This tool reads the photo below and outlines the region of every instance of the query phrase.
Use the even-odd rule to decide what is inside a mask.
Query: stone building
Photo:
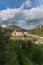
[[[11,39],[18,38],[22,38],[23,37],[23,33],[22,32],[18,32],[14,31],[11,36]]]

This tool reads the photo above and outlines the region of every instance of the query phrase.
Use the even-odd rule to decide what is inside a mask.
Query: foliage
[[[1,31],[3,29],[0,29],[0,65],[43,65],[43,45],[40,44],[40,45],[33,44],[31,41],[32,40],[26,40],[28,39],[22,40],[21,39],[22,47],[21,49],[19,45],[20,43],[20,41],[15,39],[16,40],[10,40],[8,36],[9,35],[5,36],[5,33]]]

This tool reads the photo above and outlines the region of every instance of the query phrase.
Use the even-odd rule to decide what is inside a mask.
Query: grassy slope
[[[32,42],[28,40],[24,40],[20,42],[18,41],[20,40],[11,40],[4,38],[0,41],[0,65],[43,65],[43,46],[39,45],[32,44]],[[22,43],[22,48],[19,47],[19,44]],[[1,38],[0,37],[0,39],[1,39]],[[3,62],[3,63],[2,64],[2,62]]]
[[[43,36],[43,26],[40,27],[42,28],[38,27],[28,31],[29,32],[32,34],[40,36]]]
[[[2,33],[2,28],[0,28],[0,65],[43,65],[43,45],[38,45],[32,44],[32,42],[28,40],[25,40],[21,41],[22,45],[22,46],[21,50],[19,47],[19,43],[21,43],[17,40],[9,40],[8,36],[6,39],[5,32],[6,31],[3,32]],[[38,30],[36,31],[35,29],[36,33]],[[34,34],[36,34],[35,31]],[[6,33],[7,33],[8,32],[6,32]],[[3,62],[3,63],[2,64],[2,62]]]

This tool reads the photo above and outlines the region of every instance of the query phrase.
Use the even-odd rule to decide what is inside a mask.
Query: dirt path
[[[34,37],[38,38],[43,39],[43,37],[35,35],[29,34],[28,36]]]

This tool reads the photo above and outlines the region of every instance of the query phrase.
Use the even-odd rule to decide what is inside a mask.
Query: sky
[[[43,0],[0,0],[0,25],[3,26],[10,25],[14,25],[19,26],[25,29],[30,29],[34,28],[34,26],[38,25],[43,24]]]

